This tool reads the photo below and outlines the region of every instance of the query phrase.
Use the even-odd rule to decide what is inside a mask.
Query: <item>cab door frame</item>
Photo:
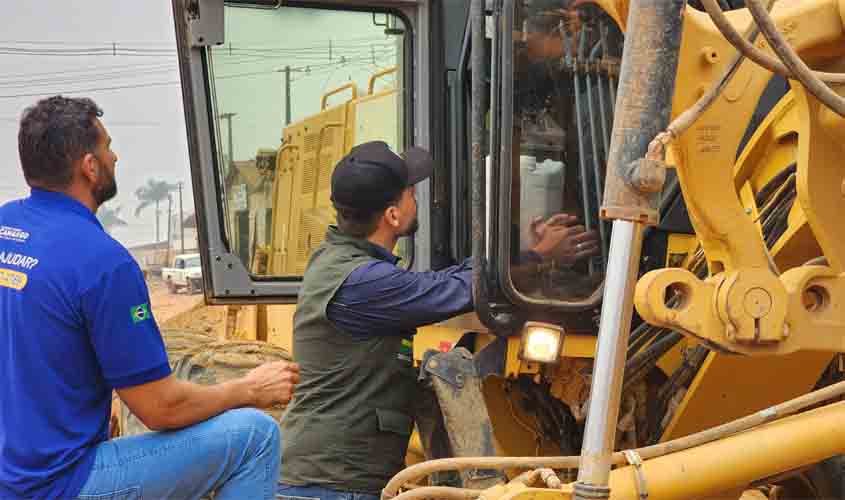
[[[301,277],[258,277],[251,274],[236,253],[232,252],[224,230],[224,213],[216,151],[219,136],[213,119],[214,103],[207,62],[207,49],[224,42],[224,0],[172,0],[192,183],[197,222],[199,250],[202,264],[205,299],[208,304],[275,304],[295,302],[301,285]],[[389,12],[403,17],[410,36],[410,63],[405,66],[411,74],[406,121],[406,132],[408,143],[434,150],[432,129],[431,62],[432,0],[318,0],[297,2],[284,2],[284,6],[333,8]],[[431,262],[431,180],[417,185],[417,197],[419,208],[420,230],[414,241],[414,270],[427,269]],[[226,1],[225,5],[278,8],[280,2],[272,0]]]

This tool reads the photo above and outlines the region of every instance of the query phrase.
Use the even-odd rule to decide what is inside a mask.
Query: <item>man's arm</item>
[[[352,272],[327,306],[327,317],[345,331],[359,337],[394,335],[406,335],[409,330],[428,324],[435,323],[472,310],[472,271],[468,260],[460,265],[437,272],[414,272],[401,269],[386,261],[375,261],[365,264]]]
[[[118,394],[132,412],[151,430],[165,430],[181,428],[203,421],[230,409],[247,406],[263,408],[278,404],[287,404],[291,399],[294,387],[299,379],[297,364],[282,361],[260,365],[242,378],[214,385],[206,386],[180,380],[173,375],[157,380],[139,385],[117,389]]]
[[[101,371],[106,381],[118,394],[145,425],[156,430],[184,427],[207,419],[229,409],[244,406],[266,407],[279,403],[287,403],[298,377],[298,365],[282,361],[259,366],[240,379],[213,386],[203,386],[178,380],[171,373],[163,341],[152,313],[148,291],[141,272],[136,263],[130,260],[115,259],[112,264],[103,264],[96,282],[82,294],[81,311]]]

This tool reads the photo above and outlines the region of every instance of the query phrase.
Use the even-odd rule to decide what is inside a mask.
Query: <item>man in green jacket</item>
[[[337,213],[337,225],[329,228],[324,242],[312,255],[305,272],[294,321],[294,355],[301,369],[296,393],[282,421],[283,465],[279,498],[310,498],[326,500],[377,500],[386,482],[402,468],[413,424],[414,404],[422,395],[414,368],[411,341],[416,329],[473,310],[470,260],[437,272],[416,272],[400,268],[393,250],[400,237],[412,235],[418,227],[415,185],[430,176],[434,167],[429,153],[419,148],[410,148],[400,157],[383,142],[376,141],[358,145],[336,165],[331,181],[331,198]],[[557,226],[548,228],[535,248],[540,256],[587,238],[581,226]]]

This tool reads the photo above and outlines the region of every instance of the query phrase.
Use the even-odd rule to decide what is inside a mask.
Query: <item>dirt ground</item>
[[[150,293],[151,305],[154,317],[162,330],[173,329],[185,330],[215,336],[222,322],[225,311],[224,306],[209,306],[205,305],[202,294],[197,293],[192,295],[187,294],[184,290],[179,290],[175,295],[169,292],[164,282],[158,277],[150,277],[147,282]]]

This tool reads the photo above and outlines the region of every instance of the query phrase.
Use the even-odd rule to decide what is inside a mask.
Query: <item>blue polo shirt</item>
[[[0,498],[75,498],[89,476],[96,453],[96,445],[107,440],[112,389],[133,386],[160,379],[170,374],[165,348],[151,311],[148,291],[140,269],[126,249],[108,235],[88,208],[64,194],[33,189],[30,197],[0,206]]]

